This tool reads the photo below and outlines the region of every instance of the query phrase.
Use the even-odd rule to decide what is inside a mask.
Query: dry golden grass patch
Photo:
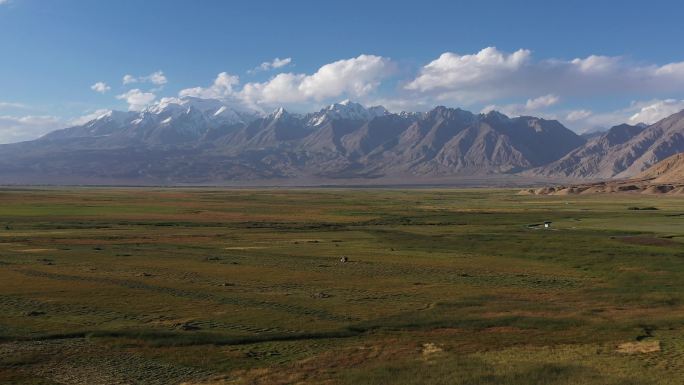
[[[616,352],[624,354],[639,354],[659,352],[661,350],[661,346],[660,341],[638,341],[636,342],[628,342],[620,344],[617,347]]]

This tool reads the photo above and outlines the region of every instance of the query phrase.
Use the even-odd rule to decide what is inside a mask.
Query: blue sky
[[[267,110],[283,105],[292,111],[308,111],[348,97],[366,104],[383,104],[391,110],[424,110],[440,104],[478,112],[495,108],[511,115],[529,114],[558,119],[578,132],[627,121],[650,121],[684,108],[684,52],[681,41],[684,31],[680,18],[684,4],[674,1],[373,1],[324,2],[318,1],[42,0],[0,0],[0,142],[30,139],[56,128],[82,121],[106,109],[140,109],[163,98],[184,95],[221,98],[246,107]]]

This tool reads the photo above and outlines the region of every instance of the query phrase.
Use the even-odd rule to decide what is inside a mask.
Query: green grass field
[[[257,189],[253,190],[189,189],[4,189],[0,191],[0,384],[317,384],[364,385],[465,384],[684,384],[684,198],[636,195],[556,196],[520,196],[510,190]],[[528,226],[553,220],[552,229]]]

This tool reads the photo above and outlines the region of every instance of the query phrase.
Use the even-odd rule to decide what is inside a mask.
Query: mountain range
[[[85,124],[54,131],[36,140],[0,146],[0,183],[113,184],[226,184],[255,181],[302,181],[399,180],[408,184],[431,180],[458,181],[460,177],[497,178],[502,176],[520,178],[610,178],[634,175],[665,157],[684,150],[684,111],[652,125],[617,126],[602,134],[587,138],[579,136],[557,121],[528,116],[510,117],[495,111],[481,114],[440,106],[426,112],[391,113],[381,106],[365,107],[350,100],[332,104],[316,112],[296,115],[280,108],[268,114],[232,106],[219,100],[186,97],[166,99],[139,112],[110,111]]]

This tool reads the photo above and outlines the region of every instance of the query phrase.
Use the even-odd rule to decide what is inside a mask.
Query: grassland
[[[522,197],[509,190],[315,190],[107,189],[6,189],[0,193],[0,384],[332,384],[349,385],[480,384],[684,384],[684,198],[631,195]],[[553,220],[550,231],[528,226]],[[651,352],[638,352],[641,345],[655,347]]]

